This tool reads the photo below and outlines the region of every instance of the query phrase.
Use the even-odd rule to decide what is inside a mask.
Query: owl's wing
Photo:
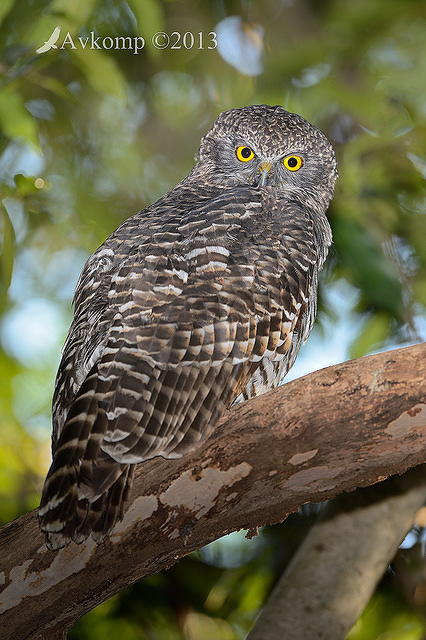
[[[263,199],[261,191],[241,186],[182,214],[172,215],[166,211],[141,225],[142,211],[111,236],[86,265],[77,288],[75,318],[64,351],[54,399],[55,420],[54,459],[46,484],[41,513],[46,516],[49,503],[56,508],[59,494],[77,492],[76,500],[95,501],[129,471],[127,466],[156,456],[176,457],[191,449],[210,432],[219,416],[245,388],[265,357],[276,363],[288,359],[299,324],[305,326],[309,299],[313,264],[317,258],[314,247],[312,220],[301,207],[289,203],[283,210],[279,199]],[[118,492],[121,497],[125,487],[124,479]],[[62,516],[56,515],[56,525],[59,529]],[[69,480],[72,469],[76,481]]]
[[[176,455],[184,449],[178,446],[182,439],[188,447],[205,435],[205,429],[238,395],[261,370],[268,372],[268,376],[262,375],[263,388],[272,388],[281,370],[289,368],[310,331],[315,314],[317,257],[314,248],[312,223],[296,203],[287,203],[284,218],[279,217],[280,200],[268,201],[268,212],[258,190],[241,188],[198,207],[187,218],[169,219],[158,232],[135,240],[133,228],[125,230],[130,234],[127,244],[122,242],[114,249],[104,246],[83,272],[76,296],[76,322],[64,354],[64,377],[56,395],[60,403],[65,390],[72,388],[69,377],[74,376],[73,385],[84,382],[84,395],[91,384],[98,398],[93,406],[105,416],[102,449],[119,462],[138,462],[155,455]],[[277,225],[276,235],[258,221],[266,212]],[[214,399],[211,416],[206,410],[207,394]],[[189,437],[187,430],[196,428],[198,432]],[[223,385],[221,394],[213,378]],[[279,223],[286,225],[284,234]]]

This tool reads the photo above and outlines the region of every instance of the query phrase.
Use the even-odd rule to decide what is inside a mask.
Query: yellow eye
[[[302,157],[295,155],[291,155],[284,158],[283,161],[284,166],[290,171],[293,172],[297,171],[302,167],[304,162]]]
[[[238,159],[242,162],[247,162],[254,158],[254,154],[255,155],[253,151],[250,147],[246,146],[238,146],[236,149],[236,155]]]

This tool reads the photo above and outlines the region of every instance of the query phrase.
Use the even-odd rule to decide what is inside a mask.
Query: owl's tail
[[[95,460],[80,460],[71,465],[62,463],[60,455],[56,455],[45,481],[39,511],[40,527],[46,534],[47,546],[53,550],[63,547],[73,540],[78,544],[91,535],[96,542],[100,542],[108,535],[115,524],[122,519],[124,506],[127,500],[132,484],[134,465],[118,463],[102,451]]]

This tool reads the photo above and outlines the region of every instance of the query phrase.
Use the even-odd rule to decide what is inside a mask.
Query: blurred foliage
[[[70,321],[72,291],[85,259],[121,221],[162,195],[189,171],[201,136],[222,109],[253,103],[280,104],[314,122],[329,136],[338,154],[341,176],[329,214],[335,243],[321,281],[319,322],[310,343],[312,354],[333,352],[336,335],[343,336],[342,359],[424,339],[426,294],[425,198],[426,96],[426,26],[423,0],[334,0],[238,1],[86,0],[3,0],[0,7],[0,424],[0,520],[4,523],[37,505],[43,478],[49,464],[50,400],[59,353]],[[116,632],[123,638],[244,639],[274,581],[314,516],[305,510],[279,527],[267,528],[250,543],[237,533],[186,559],[166,573],[147,579],[111,599],[83,618],[70,633],[70,639],[103,638]],[[388,575],[349,638],[353,640],[380,638],[421,639],[426,599],[424,582],[415,599],[397,585],[413,583],[415,571],[396,563],[391,583],[397,587],[389,594]],[[151,38],[158,32],[191,34],[175,48],[156,49]],[[55,49],[35,54],[57,26],[62,29]],[[131,37],[133,49],[109,47],[110,39]],[[210,48],[213,30],[220,34],[219,48]],[[144,48],[134,53],[141,36],[146,40]],[[322,358],[306,365],[312,369],[322,365]]]
[[[346,640],[425,640],[425,621],[426,607],[424,571],[424,551],[421,544],[415,544],[409,551],[400,549],[393,563],[392,569],[388,571],[381,582],[378,590],[369,603],[363,615],[354,626]],[[415,611],[409,611],[405,605],[408,600]]]

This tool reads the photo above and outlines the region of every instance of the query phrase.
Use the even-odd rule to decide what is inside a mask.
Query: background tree
[[[258,102],[280,104],[312,121],[327,134],[338,152],[341,178],[330,212],[335,244],[321,282],[318,324],[292,375],[366,353],[422,340],[425,336],[426,264],[424,208],[426,35],[422,1],[379,0],[308,2],[162,2],[158,0],[106,1],[55,0],[38,3],[4,0],[0,8],[0,129],[1,250],[0,267],[0,379],[1,383],[0,518],[4,523],[37,505],[50,454],[50,401],[60,349],[71,317],[71,294],[84,260],[120,222],[164,193],[187,173],[203,132],[222,109]],[[244,638],[278,573],[285,566],[315,516],[318,508],[307,508],[281,525],[266,529],[250,542],[238,533],[191,556],[165,573],[149,578],[97,608],[70,631],[69,638],[102,638],[119,626],[123,638]],[[421,639],[426,604],[419,538],[414,531],[401,549],[359,624],[350,632],[352,640],[375,638],[386,630],[389,638]],[[61,47],[64,36],[88,38],[93,30],[98,37],[144,37],[147,45],[137,54],[128,49]],[[156,49],[151,40],[158,31],[194,34],[197,47]],[[59,47],[39,55],[34,52],[60,24]],[[218,49],[198,48],[200,31],[206,48],[210,31],[218,32]]]

